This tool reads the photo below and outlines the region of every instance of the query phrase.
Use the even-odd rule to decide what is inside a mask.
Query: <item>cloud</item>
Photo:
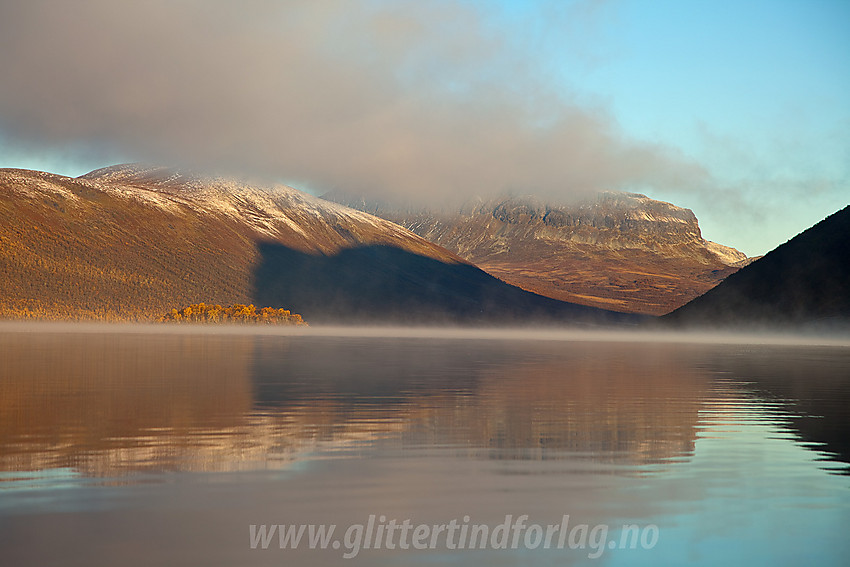
[[[335,189],[434,200],[511,191],[563,198],[602,189],[680,188],[707,184],[708,173],[670,148],[625,139],[605,109],[581,107],[561,88],[547,83],[533,55],[520,50],[470,4],[447,1],[248,1],[239,3],[201,0],[122,2],[113,0],[72,2],[32,0],[0,6],[0,133],[27,144],[88,146],[167,163],[184,163],[302,182],[319,191]]]

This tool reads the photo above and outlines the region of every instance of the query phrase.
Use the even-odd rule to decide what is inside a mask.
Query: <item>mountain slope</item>
[[[708,290],[747,261],[746,255],[734,249],[704,240],[692,211],[632,193],[601,193],[596,200],[569,206],[554,206],[529,197],[472,202],[455,211],[436,211],[379,203],[335,193],[324,197],[398,223],[419,235],[448,249],[508,283],[557,299],[627,312],[664,314]]]
[[[576,316],[605,320],[607,313],[556,302],[513,288],[478,270],[454,254],[386,220],[313,197],[284,186],[265,187],[223,179],[201,178],[166,169],[127,165],[98,170],[76,179],[46,173],[0,169],[0,316],[148,320],[177,306],[201,302],[226,304],[255,302],[290,309],[310,320],[350,320],[354,318],[420,320],[496,319],[522,316],[525,309],[562,320]],[[366,255],[354,263],[362,283],[354,287],[333,259],[360,248],[392,251],[392,255]],[[427,260],[428,270],[400,268]],[[321,293],[347,298],[343,301],[323,301]],[[302,277],[305,260],[312,266],[312,277]]]
[[[727,326],[772,326],[786,324],[850,324],[850,205],[815,225],[728,278],[715,288],[665,317],[665,321],[687,324],[707,324]]]
[[[412,234],[392,222],[317,198],[284,185],[266,187],[231,179],[202,177],[176,172],[167,168],[157,168],[134,165],[120,165],[93,171],[79,178],[79,182],[94,182],[102,190],[144,199],[166,211],[173,211],[175,206],[187,207],[200,214],[233,224],[253,239],[274,241],[295,249],[307,252],[333,253],[345,248],[362,244],[385,244],[448,262],[463,262],[460,258],[444,249]]]

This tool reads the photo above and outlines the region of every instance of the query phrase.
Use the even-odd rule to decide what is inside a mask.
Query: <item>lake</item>
[[[375,329],[289,329],[279,330],[3,324],[0,328],[0,564],[5,565],[750,565],[850,565],[850,474],[850,341],[786,337],[737,337],[584,332]]]

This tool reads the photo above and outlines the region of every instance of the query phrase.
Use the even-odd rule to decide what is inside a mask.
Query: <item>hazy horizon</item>
[[[718,345],[790,345],[850,348],[850,326],[839,330],[811,328],[780,329],[772,328],[739,330],[692,326],[684,329],[611,327],[607,328],[587,328],[551,325],[539,327],[500,325],[423,325],[379,324],[368,325],[348,324],[310,324],[306,326],[225,324],[217,325],[202,323],[178,324],[78,321],[0,321],[0,332],[14,333],[99,334],[104,332],[126,334],[241,336],[320,337],[427,339],[537,341],[695,344]]]

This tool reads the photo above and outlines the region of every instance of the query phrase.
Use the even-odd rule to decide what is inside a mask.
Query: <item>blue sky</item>
[[[604,107],[628,136],[673,147],[706,167],[715,179],[714,191],[643,188],[649,195],[695,209],[707,238],[734,245],[751,255],[762,254],[850,202],[850,2],[839,0],[793,1],[784,0],[714,1],[612,1],[564,3],[553,18],[545,5],[525,2],[505,3],[504,26],[517,21],[537,34],[538,53],[544,53],[546,69],[568,94],[588,104]]]
[[[63,2],[4,3],[0,10],[0,65],[8,79],[0,89],[0,167],[23,167],[73,175],[124,160],[196,161],[262,173],[320,193],[329,189],[370,190],[439,199],[445,195],[507,190],[554,198],[599,189],[635,190],[695,210],[706,237],[754,255],[764,253],[850,202],[850,2],[839,0],[787,1],[677,1],[471,2],[442,0],[426,3],[400,1],[247,3],[237,8],[225,2],[100,2],[93,0],[67,7]]]

